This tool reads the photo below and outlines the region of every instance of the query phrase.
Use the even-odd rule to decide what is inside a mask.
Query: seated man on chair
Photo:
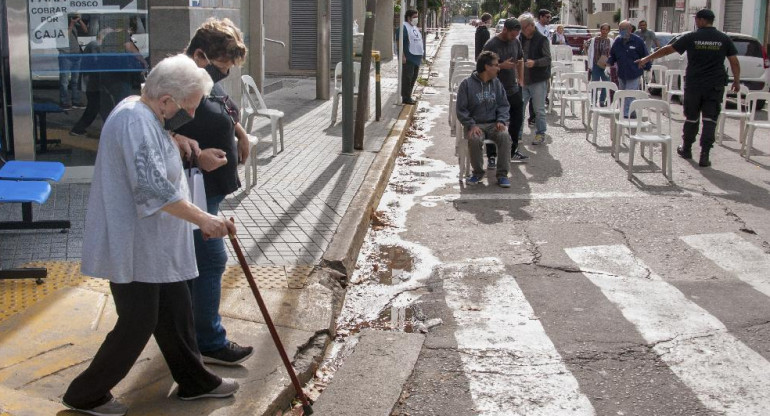
[[[482,148],[485,139],[493,141],[499,149],[511,149],[511,138],[507,130],[507,125],[509,121],[509,104],[504,86],[497,77],[499,70],[499,56],[490,51],[484,51],[478,56],[476,68],[472,75],[462,81],[458,89],[456,105],[456,114],[463,127],[464,133],[469,143],[469,153],[472,170],[472,176],[466,181],[468,185],[474,185],[480,182],[484,174]],[[507,150],[498,152],[499,159],[496,168],[497,185],[506,188],[510,187],[510,181],[508,177],[510,154]]]

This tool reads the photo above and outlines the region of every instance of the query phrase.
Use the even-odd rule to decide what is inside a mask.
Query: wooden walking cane
[[[302,403],[304,415],[310,415],[314,413],[309,400],[302,389],[299,381],[291,364],[263,300],[261,296],[253,276],[239,245],[236,237],[233,233],[229,233],[229,238],[235,252],[260,309],[260,310],[274,342],[293,384],[294,388]],[[231,216],[230,221],[234,223],[234,220]]]

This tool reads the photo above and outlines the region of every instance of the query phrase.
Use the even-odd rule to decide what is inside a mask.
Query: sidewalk
[[[303,383],[312,376],[334,329],[336,315],[344,296],[344,273],[356,254],[369,220],[369,214],[378,201],[415,106],[397,106],[397,61],[382,64],[382,119],[374,122],[374,76],[371,80],[371,119],[366,128],[363,150],[351,155],[341,154],[341,118],[330,128],[331,101],[315,101],[315,79],[283,78],[283,88],[265,96],[268,106],[285,111],[285,151],[272,158],[269,121],[258,120],[251,133],[260,136],[257,185],[249,191],[241,190],[229,196],[222,205],[223,216],[235,218],[239,240],[286,348]],[[73,227],[65,234],[46,230],[24,231],[3,231],[0,235],[0,266],[4,268],[38,266],[49,267],[49,277],[39,287],[31,280],[0,280],[0,415],[70,415],[59,402],[69,382],[87,366],[107,332],[113,327],[116,317],[106,281],[84,277],[78,272],[89,184],[57,183],[47,204],[34,208],[34,219],[70,219]],[[230,338],[244,345],[253,345],[258,352],[240,368],[211,367],[219,376],[237,378],[242,388],[232,399],[185,402],[175,399],[173,381],[153,339],[128,375],[112,393],[129,406],[131,415],[219,414],[224,415],[271,415],[288,406],[295,392],[228,242],[230,258],[223,282],[222,316]],[[1,204],[0,221],[20,219],[20,207],[15,204]],[[435,54],[441,41],[428,37],[428,56]]]

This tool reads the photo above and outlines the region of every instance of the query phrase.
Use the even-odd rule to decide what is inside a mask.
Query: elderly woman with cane
[[[182,400],[232,396],[239,387],[235,380],[221,378],[204,368],[195,340],[190,294],[187,281],[197,276],[192,229],[192,224],[198,225],[205,237],[219,238],[236,231],[233,223],[202,211],[188,201],[189,193],[178,146],[168,133],[193,119],[200,101],[212,88],[211,77],[186,55],[177,55],[163,60],[150,72],[140,97],[132,96],[119,103],[108,118],[102,130],[86,216],[81,270],[86,275],[108,279],[118,317],[115,327],[107,336],[87,369],[73,380],[62,399],[64,405],[79,412],[95,415],[125,415],[127,407],[115,399],[110,392],[127,374],[153,335],[178,386],[177,395]]]

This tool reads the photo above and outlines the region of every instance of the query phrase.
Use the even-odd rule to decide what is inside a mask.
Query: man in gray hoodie
[[[478,56],[476,71],[470,76],[462,81],[458,89],[456,105],[456,114],[463,127],[463,132],[469,143],[470,162],[472,167],[472,176],[465,181],[469,185],[474,185],[480,182],[484,175],[482,147],[485,138],[494,141],[499,150],[496,169],[497,185],[506,188],[510,187],[510,181],[508,177],[510,154],[507,150],[511,148],[511,138],[507,130],[510,116],[509,112],[510,108],[504,86],[497,77],[499,70],[499,57],[491,51],[484,51]]]

